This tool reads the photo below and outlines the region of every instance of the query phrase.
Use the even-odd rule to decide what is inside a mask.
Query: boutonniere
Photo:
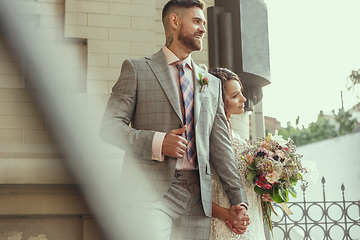
[[[201,85],[200,93],[201,92],[202,92],[204,88],[204,86],[209,85],[209,77],[208,77],[204,74],[203,76],[200,72],[199,74],[199,81]]]

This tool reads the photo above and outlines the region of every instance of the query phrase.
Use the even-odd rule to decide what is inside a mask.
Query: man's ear
[[[174,28],[174,29],[178,29],[179,27],[179,18],[177,14],[175,13],[171,13],[169,16],[170,26]]]

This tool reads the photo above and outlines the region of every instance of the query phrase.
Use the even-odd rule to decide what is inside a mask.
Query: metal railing
[[[323,177],[321,181],[323,186],[323,200],[315,202],[307,202],[306,199],[305,188],[303,191],[303,202],[292,202],[288,203],[290,210],[297,213],[293,215],[286,215],[286,214],[279,204],[274,204],[274,208],[276,208],[278,216],[273,219],[273,224],[274,238],[277,240],[295,240],[299,239],[310,240],[356,240],[360,239],[360,200],[356,201],[346,201],[344,193],[345,187],[342,183],[341,187],[342,195],[342,201],[326,201],[325,192],[325,178]]]

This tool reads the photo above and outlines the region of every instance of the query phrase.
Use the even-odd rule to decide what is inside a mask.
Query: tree
[[[355,125],[356,119],[352,118],[352,114],[348,111],[345,111],[344,108],[340,108],[339,107],[337,115],[335,112],[335,110],[332,110],[333,113],[335,117],[335,121],[338,123],[339,123],[338,131],[339,135],[344,135],[350,133],[352,133],[355,127]]]
[[[307,133],[306,138],[307,136],[307,143],[311,143],[319,141],[326,139],[333,138],[339,135],[337,133],[334,125],[331,125],[329,119],[325,117],[322,111],[319,112],[317,121],[314,123],[310,123]]]
[[[354,69],[349,76],[349,77],[350,83],[351,81],[349,88],[348,86],[348,90],[349,90],[355,86],[355,85],[360,84],[360,69],[356,71]]]
[[[298,126],[300,117],[298,116],[296,120],[296,128],[293,127],[290,122],[287,123],[287,127],[279,129],[279,134],[282,135],[284,139],[290,138],[294,141],[295,145],[299,146],[319,141],[326,139],[333,138],[337,136],[352,133],[355,127],[356,119],[352,117],[351,111],[345,111],[344,108],[339,108],[337,114],[333,109],[334,118],[338,125],[338,126],[331,124],[329,118],[325,116],[321,110],[318,116],[317,121],[309,124],[308,128],[302,127],[300,130]],[[356,71],[354,69],[348,77],[347,89],[350,91],[351,90],[356,93],[358,99],[359,98],[360,78],[360,69]]]
[[[303,126],[303,129],[295,128],[291,125],[290,120],[288,123],[287,121],[287,126],[286,128],[282,128],[279,130],[279,134],[283,136],[284,139],[288,139],[289,138],[293,140],[295,145],[299,146],[302,145],[306,144],[306,139],[304,136],[305,131]]]
[[[355,92],[357,98],[359,98],[359,94],[358,89],[360,85],[360,69],[358,70],[353,70],[349,76],[348,75],[347,90],[350,91]]]
[[[279,130],[279,134],[285,139],[289,138],[293,140],[295,145],[299,146],[331,138],[338,136],[337,132],[334,125],[331,125],[329,119],[324,116],[322,111],[320,111],[317,121],[310,123],[308,128],[302,127],[301,129],[292,127],[290,122],[287,123],[287,127]],[[296,121],[298,125],[299,120],[299,116]]]

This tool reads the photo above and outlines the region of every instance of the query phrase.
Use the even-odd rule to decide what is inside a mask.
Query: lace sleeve
[[[234,152],[236,160],[241,160],[241,153],[245,150],[246,144],[247,144],[245,140],[241,139],[239,135],[234,132],[232,132],[233,137],[232,141],[232,145]]]

